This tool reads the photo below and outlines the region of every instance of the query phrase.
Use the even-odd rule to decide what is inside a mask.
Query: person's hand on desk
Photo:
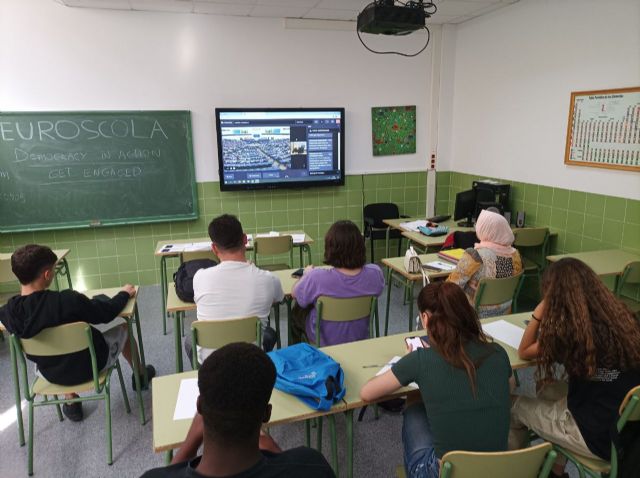
[[[131,298],[135,296],[136,294],[136,287],[130,284],[126,284],[122,287],[122,291],[126,292]]]

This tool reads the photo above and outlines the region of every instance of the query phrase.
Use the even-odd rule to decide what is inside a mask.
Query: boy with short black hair
[[[285,477],[330,478],[336,476],[324,457],[317,451],[303,446],[282,452],[271,438],[261,434],[261,425],[269,421],[271,410],[269,402],[276,377],[275,366],[266,353],[253,344],[241,343],[232,343],[214,351],[204,362],[198,373],[198,383],[200,394],[197,400],[198,415],[194,418],[194,424],[204,430],[198,431],[200,442],[204,436],[203,454],[199,457],[163,468],[152,469],[144,474],[142,478],[176,478],[180,477],[203,478],[223,476],[238,478],[266,478]],[[186,441],[194,437],[192,426]],[[195,445],[193,455],[198,450]]]
[[[18,248],[11,257],[12,270],[21,284],[21,294],[11,298],[0,310],[0,319],[9,332],[20,338],[32,338],[46,328],[81,321],[94,325],[111,323],[137,291],[129,283],[115,296],[108,300],[91,299],[73,290],[53,291],[47,290],[55,278],[57,258],[53,251],[45,246],[31,244]],[[76,385],[92,379],[90,351],[86,349],[75,353],[53,356],[28,356],[37,366],[37,373],[49,381],[61,385]],[[130,343],[126,323],[114,325],[102,332],[96,326],[91,329],[98,369],[102,370],[114,364],[120,354],[132,365]],[[83,416],[81,403],[63,404],[63,412],[71,421],[81,421]],[[147,372],[149,380],[156,374],[152,365],[147,365]],[[66,394],[67,399],[77,398],[77,394]],[[140,369],[138,373],[142,378],[144,370]],[[134,340],[135,351],[137,355],[137,345]]]

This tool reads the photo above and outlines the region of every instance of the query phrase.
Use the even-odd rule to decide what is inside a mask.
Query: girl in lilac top
[[[308,265],[303,276],[293,289],[293,295],[300,306],[305,307],[315,304],[318,297],[322,295],[339,298],[346,298],[370,295],[379,296],[384,288],[384,278],[379,266],[372,264],[366,264],[366,252],[364,240],[357,226],[352,221],[338,221],[332,225],[325,237],[325,247],[324,262],[334,268],[330,269],[316,269]],[[320,346],[339,344],[369,338],[369,316],[354,321],[346,322],[337,322],[323,321],[320,328]],[[316,318],[315,305],[306,322],[306,334],[310,342],[315,342]]]

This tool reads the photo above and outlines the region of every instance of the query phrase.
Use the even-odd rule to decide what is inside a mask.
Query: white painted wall
[[[457,26],[455,56],[448,59],[455,63],[452,128],[449,135],[441,130],[440,138],[450,136],[451,170],[636,199],[640,199],[640,173],[564,165],[564,158],[567,122],[571,91],[640,86],[640,2],[635,0],[522,0],[515,4]]]
[[[348,174],[393,171],[425,170],[429,148],[427,121],[429,105],[430,53],[426,52],[413,59],[368,53],[360,44],[354,32],[305,30],[284,30],[282,19],[268,19],[69,8],[49,0],[0,0],[0,110],[191,109],[197,181],[218,180],[214,107],[263,107],[342,106],[346,108],[346,161]],[[391,105],[417,105],[417,155],[372,157],[370,107]],[[402,40],[401,47],[416,50],[422,39],[418,35]],[[378,49],[395,45],[390,38],[371,38]]]

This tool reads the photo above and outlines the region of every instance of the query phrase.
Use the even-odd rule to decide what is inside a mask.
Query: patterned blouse
[[[449,276],[447,280],[456,283],[463,289],[471,304],[473,305],[479,282],[483,278],[502,278],[514,276],[522,271],[522,259],[516,250],[512,256],[505,256],[497,255],[494,250],[487,248],[474,249],[469,247],[465,252],[458,263],[456,268]],[[511,300],[501,304],[481,306],[478,311],[479,317],[484,318],[508,314],[511,312]]]

